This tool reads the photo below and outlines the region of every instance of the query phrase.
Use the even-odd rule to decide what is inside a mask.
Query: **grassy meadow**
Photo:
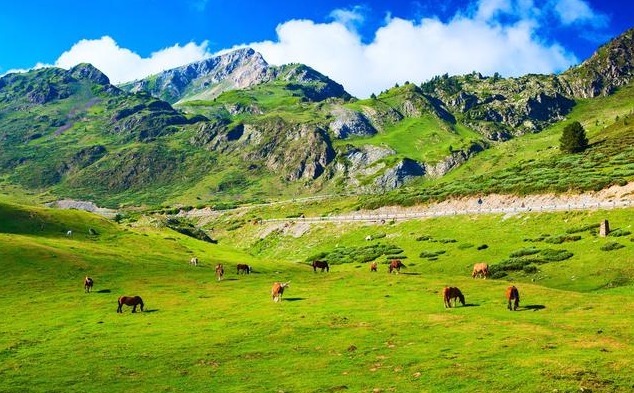
[[[84,212],[53,210],[4,202],[0,203],[0,314],[0,392],[186,392],[209,391],[236,392],[472,392],[491,391],[628,392],[634,388],[634,330],[631,325],[634,267],[631,209],[590,212],[540,213],[511,216],[492,215],[452,217],[379,224],[317,224],[298,232],[291,227],[245,224],[228,230],[220,217],[206,227],[218,244],[203,243],[162,227],[155,218],[120,225]],[[526,248],[565,249],[574,255],[566,260],[538,265],[536,272],[513,271],[501,279],[471,279],[470,270],[473,262],[486,261],[493,265]],[[386,274],[385,255],[379,256],[379,273],[370,273],[367,263],[359,262],[369,248],[387,244],[408,266],[399,276]],[[468,305],[445,310],[439,292],[446,284],[461,287]],[[133,314],[128,306],[121,315],[116,313],[116,298],[121,295],[142,295],[146,312]],[[334,263],[329,273],[314,273],[305,262],[319,253],[329,253]],[[507,311],[503,293],[511,281],[519,288],[522,298],[518,312]],[[272,303],[269,291],[274,280],[292,282],[280,304]],[[606,218],[621,237],[599,238],[593,225]],[[554,244],[542,240],[573,231],[580,239]],[[218,283],[212,271],[215,263],[225,263],[226,277]],[[88,274],[96,280],[92,293],[85,295],[81,281]],[[251,263],[255,273],[237,276],[236,263]],[[610,242],[625,246],[608,252],[600,249]],[[193,254],[201,260],[199,268],[187,265]],[[73,237],[64,236],[72,228]]]

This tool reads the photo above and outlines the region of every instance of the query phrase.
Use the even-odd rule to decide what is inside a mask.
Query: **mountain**
[[[225,91],[248,88],[259,84],[276,81],[283,81],[290,85],[294,83],[305,87],[312,86],[311,92],[305,95],[312,100],[320,101],[330,97],[349,99],[350,95],[346,92],[342,86],[307,66],[298,64],[279,67],[270,66],[261,55],[250,48],[244,48],[160,73],[147,78],[119,86],[124,90],[132,92],[145,92],[162,99],[173,104],[182,100],[211,99],[215,98]]]
[[[518,78],[486,77],[476,72],[460,76],[441,75],[419,84],[405,82],[363,101],[353,98],[339,84],[302,63],[270,67],[257,51],[242,49],[121,86],[113,86],[103,73],[86,63],[68,70],[48,68],[0,77],[0,175],[4,183],[51,194],[51,198],[67,197],[94,201],[107,206],[173,203],[231,203],[323,193],[381,193],[428,179],[441,178],[490,149],[531,134],[541,133],[574,115],[579,104],[613,95],[632,84],[633,30],[628,31],[597,50],[591,58],[559,75],[526,75]],[[632,104],[627,101],[618,112],[605,108],[606,113],[629,113]],[[599,130],[599,117],[593,126]]]

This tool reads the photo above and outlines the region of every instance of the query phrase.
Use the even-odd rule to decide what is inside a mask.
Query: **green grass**
[[[631,391],[634,384],[634,333],[628,316],[632,314],[632,235],[599,239],[592,231],[592,224],[606,218],[614,229],[630,230],[632,210],[524,214],[512,217],[490,216],[456,217],[398,222],[391,225],[316,224],[299,238],[282,231],[264,236],[265,225],[247,224],[228,232],[217,220],[206,228],[220,241],[217,245],[200,242],[155,225],[155,220],[143,220],[122,226],[82,212],[52,210],[0,203],[0,252],[2,299],[0,306],[0,388],[2,392],[146,391],[301,392],[365,391],[441,392],[517,391]],[[512,276],[522,295],[519,312],[508,312],[503,296],[508,280],[473,280],[469,269],[476,260],[496,264],[519,250],[561,248],[546,242],[525,242],[545,234],[563,234],[570,229],[583,238],[560,245],[575,255],[567,260],[539,265],[539,273]],[[383,264],[377,273],[370,273],[368,264],[354,261],[333,266],[330,273],[314,273],[304,260],[319,252],[363,247],[374,244],[390,244],[402,249],[407,268],[401,275],[388,275]],[[447,284],[462,288],[469,306],[444,310],[439,291]],[[116,314],[116,298],[122,294],[143,296],[147,312]],[[292,280],[281,304],[272,303],[269,292],[273,281]],[[224,263],[228,274],[222,282],[214,281],[213,264]],[[234,270],[236,262],[252,264],[254,274],[237,276]],[[95,279],[94,293],[83,294],[82,279],[87,274]],[[616,240],[627,247],[607,252],[599,248]],[[422,252],[442,252],[432,261],[419,257]],[[196,269],[186,263],[193,254],[203,263]],[[31,224],[34,216],[44,223],[44,230]],[[75,229],[73,238],[64,237],[66,227]],[[490,245],[482,251],[462,244]],[[96,228],[100,235],[89,236],[85,228]],[[253,247],[263,235],[267,246]],[[381,235],[368,242],[367,235]]]

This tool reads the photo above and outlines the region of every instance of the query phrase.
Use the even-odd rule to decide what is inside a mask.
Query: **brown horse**
[[[237,264],[237,274],[250,274],[252,270],[250,266],[246,264]]]
[[[289,287],[290,283],[290,281],[285,283],[275,282],[273,285],[271,292],[272,297],[274,302],[278,302],[281,301],[282,296],[285,289],[285,288]]]
[[[93,279],[87,276],[86,276],[84,280],[84,285],[85,293],[89,293],[90,292],[92,288],[94,283]]]
[[[133,306],[133,308],[132,313],[136,312],[136,308],[138,304],[140,306],[140,310],[143,311],[144,309],[144,304],[142,299],[138,296],[122,296],[118,298],[118,304],[117,313],[122,313],[122,306],[125,305],[129,306]]]
[[[224,268],[222,264],[218,264],[215,268],[215,274],[216,276],[218,281],[220,281],[224,275]]]
[[[514,286],[511,286],[506,289],[506,297],[508,301],[508,309],[511,310],[516,311],[519,306],[520,296],[519,298],[519,293],[518,289]],[[512,305],[513,302],[513,307]]]
[[[486,263],[476,263],[473,268],[472,277],[475,278],[479,276],[483,277],[485,279],[489,276],[490,272],[489,271],[489,265]]]
[[[464,307],[465,305],[465,300],[464,296],[460,290],[456,287],[445,287],[443,290],[443,296],[445,308],[451,308],[451,301],[453,298],[454,306],[456,306],[456,300],[457,298]]]
[[[370,271],[373,272],[377,272],[377,268],[378,266],[377,262],[372,262],[370,266]]]
[[[398,275],[400,273],[400,269],[403,268],[405,268],[405,265],[400,261],[402,260],[395,259],[393,260],[391,260],[389,266],[389,273],[391,273],[395,270]]]
[[[323,271],[329,272],[329,265],[327,261],[318,260],[314,260],[316,261],[313,261],[312,266],[314,270],[315,273],[319,267],[321,270],[321,272],[325,272]]]

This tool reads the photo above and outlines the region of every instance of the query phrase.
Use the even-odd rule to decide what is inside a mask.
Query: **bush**
[[[577,235],[561,235],[557,236],[554,236],[544,239],[544,242],[554,244],[560,244],[566,242],[572,242],[577,241],[581,239],[581,236]]]
[[[611,242],[604,245],[599,248],[603,251],[610,251],[620,249],[625,247],[625,246],[615,242]]]
[[[627,236],[631,234],[631,232],[626,230],[618,229],[614,229],[616,230],[611,231],[608,236],[617,237]]]
[[[525,256],[532,255],[536,254],[540,252],[540,250],[535,248],[526,248],[524,249],[518,250],[511,253],[510,256],[515,258]]]
[[[541,258],[546,262],[551,262],[562,261],[571,258],[574,254],[566,250],[545,249],[540,252]]]
[[[528,274],[533,274],[538,272],[538,269],[536,265],[531,264],[531,265],[524,266],[523,271]]]
[[[483,250],[488,248],[488,245],[484,244],[479,246],[478,245],[477,250]]]

